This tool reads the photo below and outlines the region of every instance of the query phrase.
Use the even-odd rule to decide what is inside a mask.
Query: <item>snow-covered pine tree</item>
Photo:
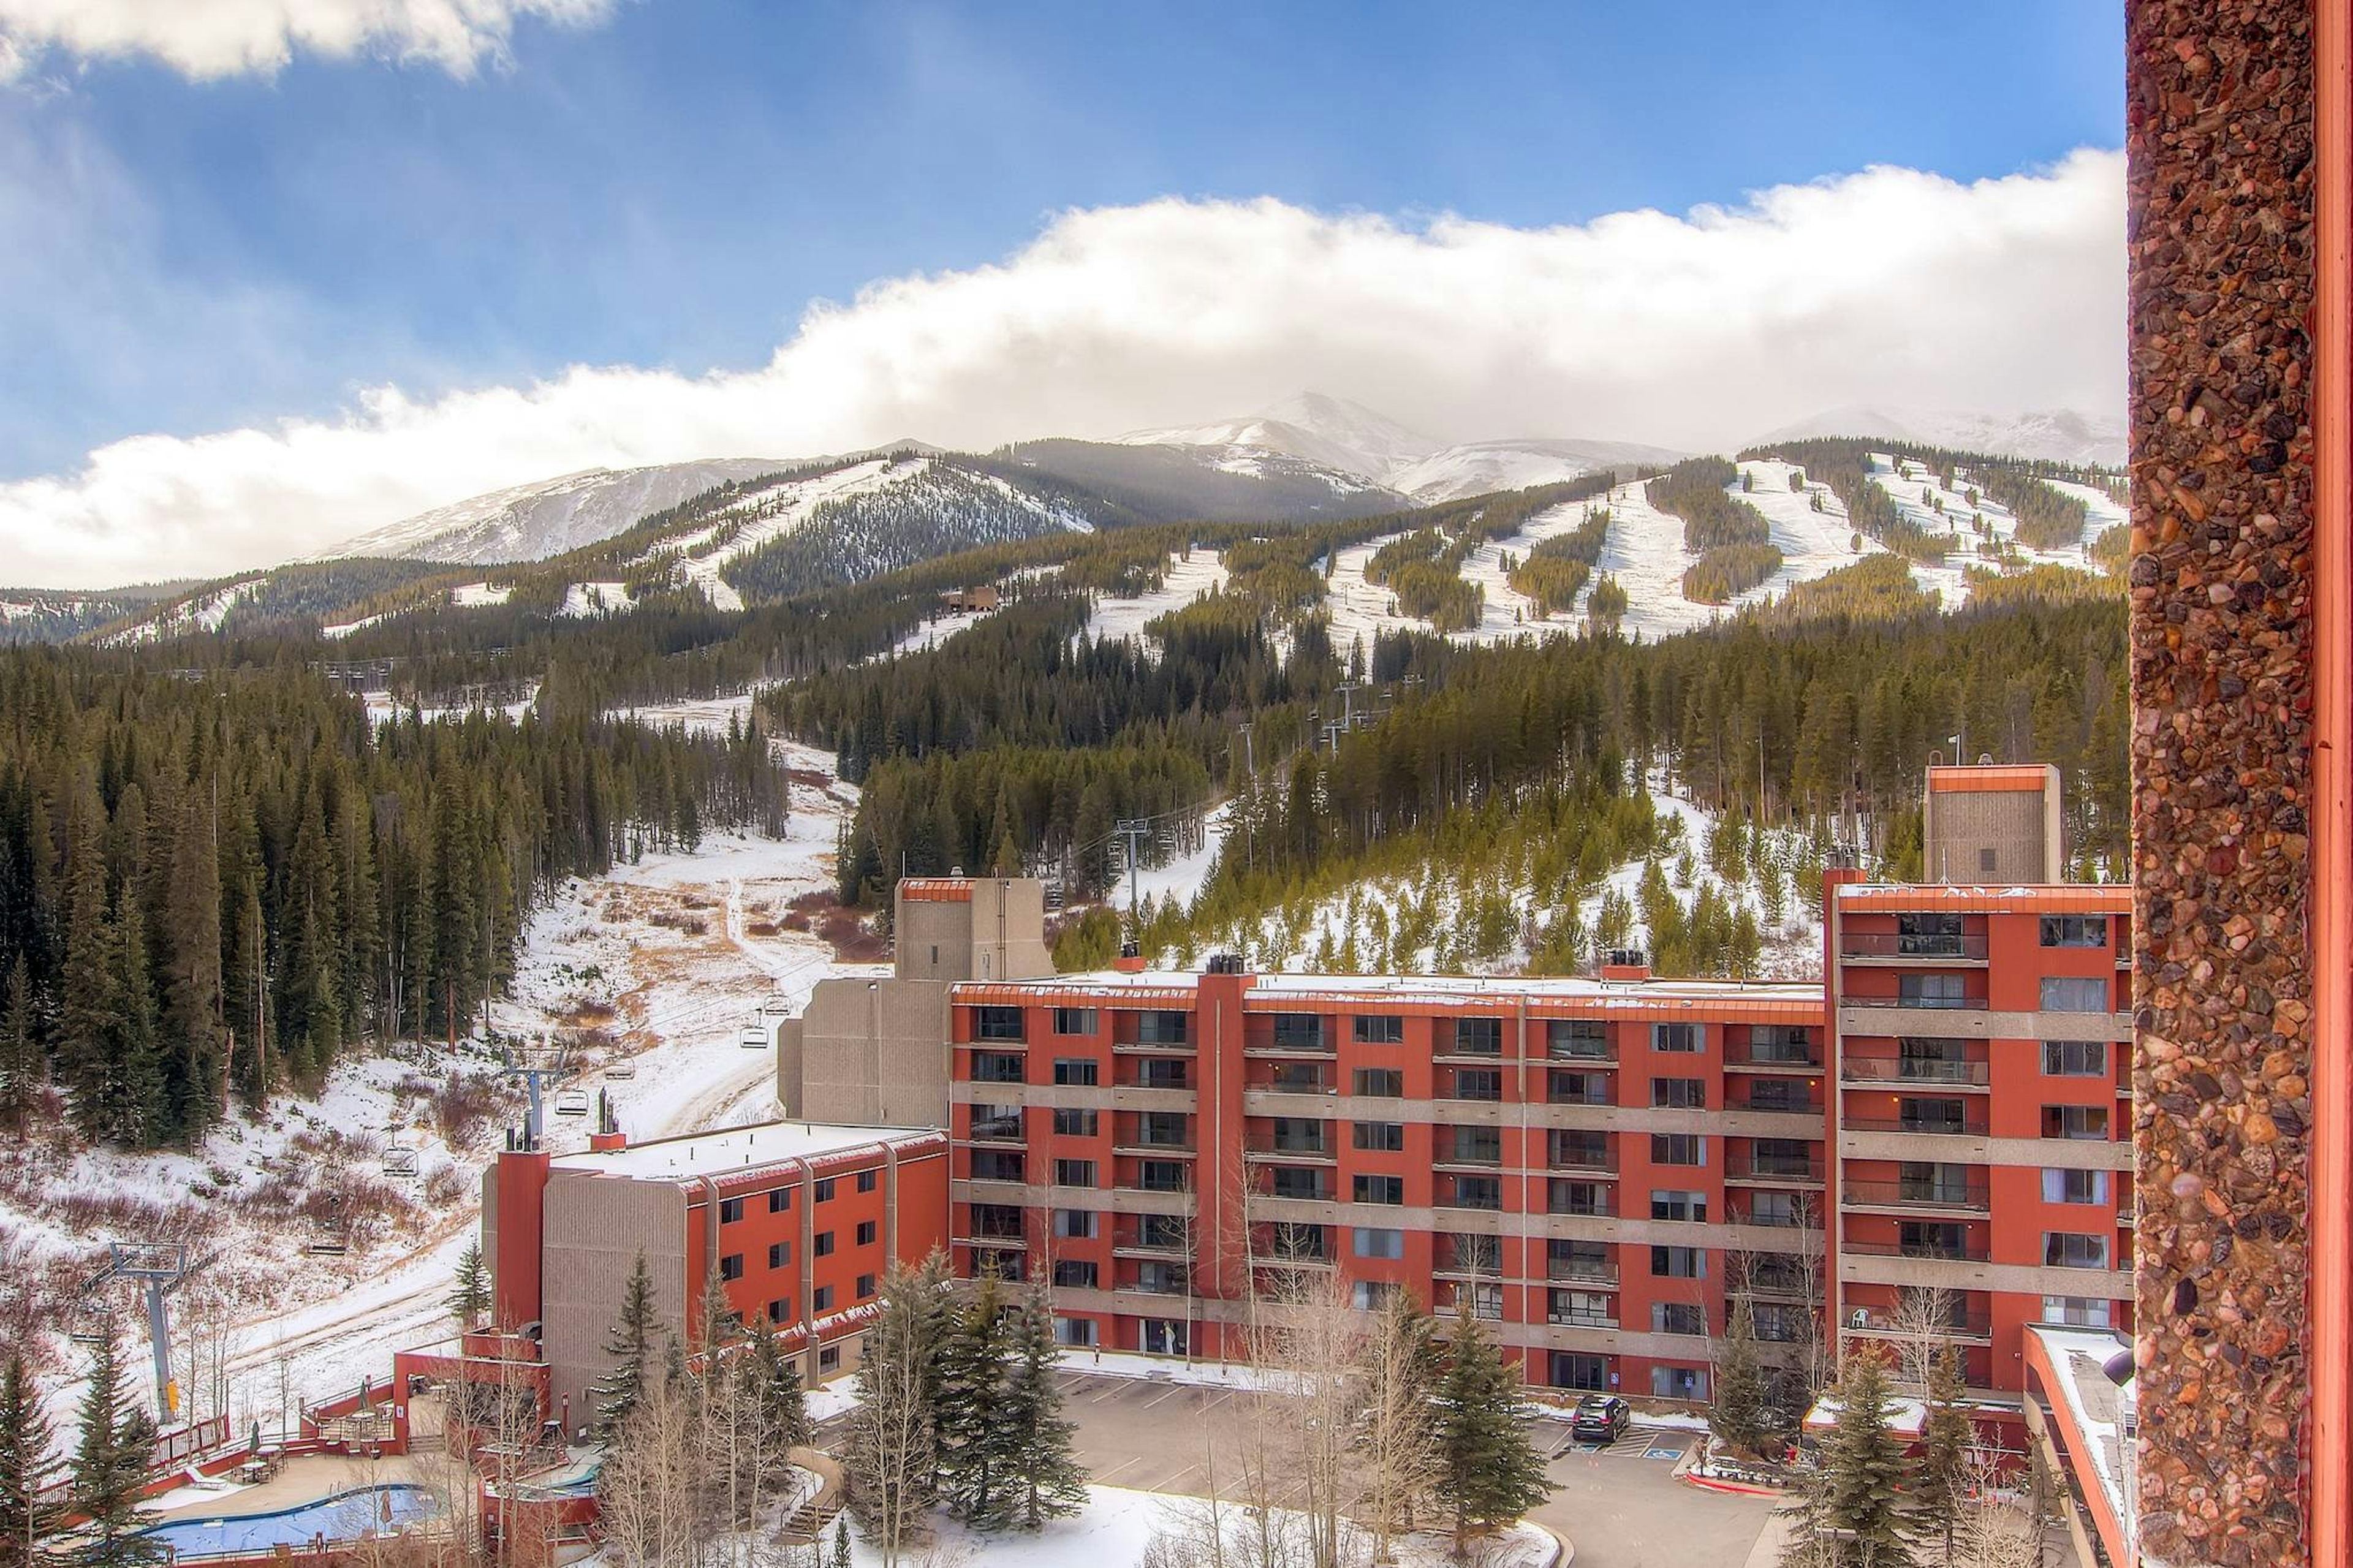
[[[156,1436],[153,1419],[127,1397],[116,1327],[111,1319],[103,1323],[79,1414],[79,1437],[72,1463],[71,1507],[87,1521],[80,1529],[84,1541],[74,1560],[91,1568],[115,1568],[164,1560],[165,1548],[139,1535],[144,1525],[140,1504]]]
[[[656,1315],[650,1272],[643,1252],[639,1253],[626,1288],[620,1314],[605,1348],[611,1363],[604,1375],[590,1385],[596,1406],[596,1427],[599,1436],[608,1439],[626,1424],[643,1396],[658,1347],[655,1343]]]
[[[57,1526],[60,1510],[55,1500],[42,1497],[63,1466],[54,1458],[54,1436],[41,1407],[38,1391],[21,1354],[12,1353],[0,1367],[0,1568],[27,1568],[42,1560],[38,1548]]]
[[[1042,1285],[1033,1283],[1011,1320],[1011,1360],[1005,1394],[1004,1420],[1013,1435],[1009,1461],[1008,1521],[1022,1529],[1038,1530],[1046,1520],[1073,1515],[1086,1506],[1086,1471],[1072,1451],[1075,1424],[1062,1415],[1062,1393],[1057,1378],[1059,1357],[1050,1307]]]
[[[1452,1507],[1456,1553],[1462,1554],[1473,1531],[1516,1520],[1553,1490],[1541,1457],[1535,1452],[1514,1417],[1521,1384],[1482,1329],[1475,1313],[1465,1310],[1457,1315],[1438,1399],[1440,1409],[1438,1445],[1440,1466],[1440,1493]]]

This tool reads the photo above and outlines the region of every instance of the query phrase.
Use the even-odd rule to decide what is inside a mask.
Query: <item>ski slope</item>
[[[1230,576],[1217,552],[1197,547],[1187,554],[1170,554],[1160,586],[1135,597],[1098,596],[1082,635],[1092,639],[1142,637],[1148,623],[1221,588]]]

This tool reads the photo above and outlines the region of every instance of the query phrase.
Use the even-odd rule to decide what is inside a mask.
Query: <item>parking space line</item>
[[[1109,1469],[1096,1474],[1092,1479],[1095,1485],[1109,1485],[1114,1478],[1130,1469],[1142,1461],[1140,1457],[1132,1457]]]

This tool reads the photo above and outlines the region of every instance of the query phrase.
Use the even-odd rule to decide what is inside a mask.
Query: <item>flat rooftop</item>
[[[2049,1392],[2064,1401],[2067,1414],[2082,1440],[2070,1446],[2084,1450],[2073,1455],[2079,1468],[2086,1460],[2116,1521],[2128,1522],[2133,1516],[2125,1487],[2126,1466],[2131,1462],[2124,1448],[2123,1422],[2134,1396],[2107,1377],[2104,1363],[2130,1347],[2109,1331],[2030,1324],[2025,1331],[2040,1342],[2059,1386]]]
[[[2010,913],[2129,913],[2134,894],[2130,883],[2095,884],[1991,884],[1882,883],[1857,882],[1841,885],[1836,889],[1837,902],[1846,907],[1908,911],[1945,908]]]
[[[1474,1006],[1520,999],[1577,1001],[1777,1002],[1820,1006],[1824,991],[1819,982],[1653,979],[1620,982],[1572,977],[1267,974],[1251,975],[1248,999],[1278,1002],[1314,999],[1386,1001]],[[1168,993],[1189,996],[1204,979],[1200,973],[1183,971],[1097,971],[1020,980],[960,982],[955,989],[958,997],[1019,993],[1082,996],[1125,994],[1145,1003]]]
[[[712,1175],[881,1145],[886,1142],[938,1136],[935,1130],[853,1126],[782,1121],[635,1144],[612,1151],[586,1151],[554,1157],[549,1165],[554,1172],[580,1172],[645,1179]]]

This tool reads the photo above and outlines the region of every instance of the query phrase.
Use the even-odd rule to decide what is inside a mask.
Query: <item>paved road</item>
[[[1672,1481],[1674,1463],[1696,1438],[1691,1432],[1637,1425],[1603,1449],[1572,1444],[1565,1422],[1543,1420],[1531,1436],[1552,1457],[1547,1467],[1558,1490],[1534,1517],[1576,1542],[1577,1568],[1742,1568],[1771,1510],[1768,1501],[1703,1492]],[[1064,1378],[1067,1413],[1079,1423],[1079,1454],[1099,1484],[1198,1496],[1215,1477],[1229,1485],[1239,1471],[1250,1394],[1131,1378],[1068,1373]]]

